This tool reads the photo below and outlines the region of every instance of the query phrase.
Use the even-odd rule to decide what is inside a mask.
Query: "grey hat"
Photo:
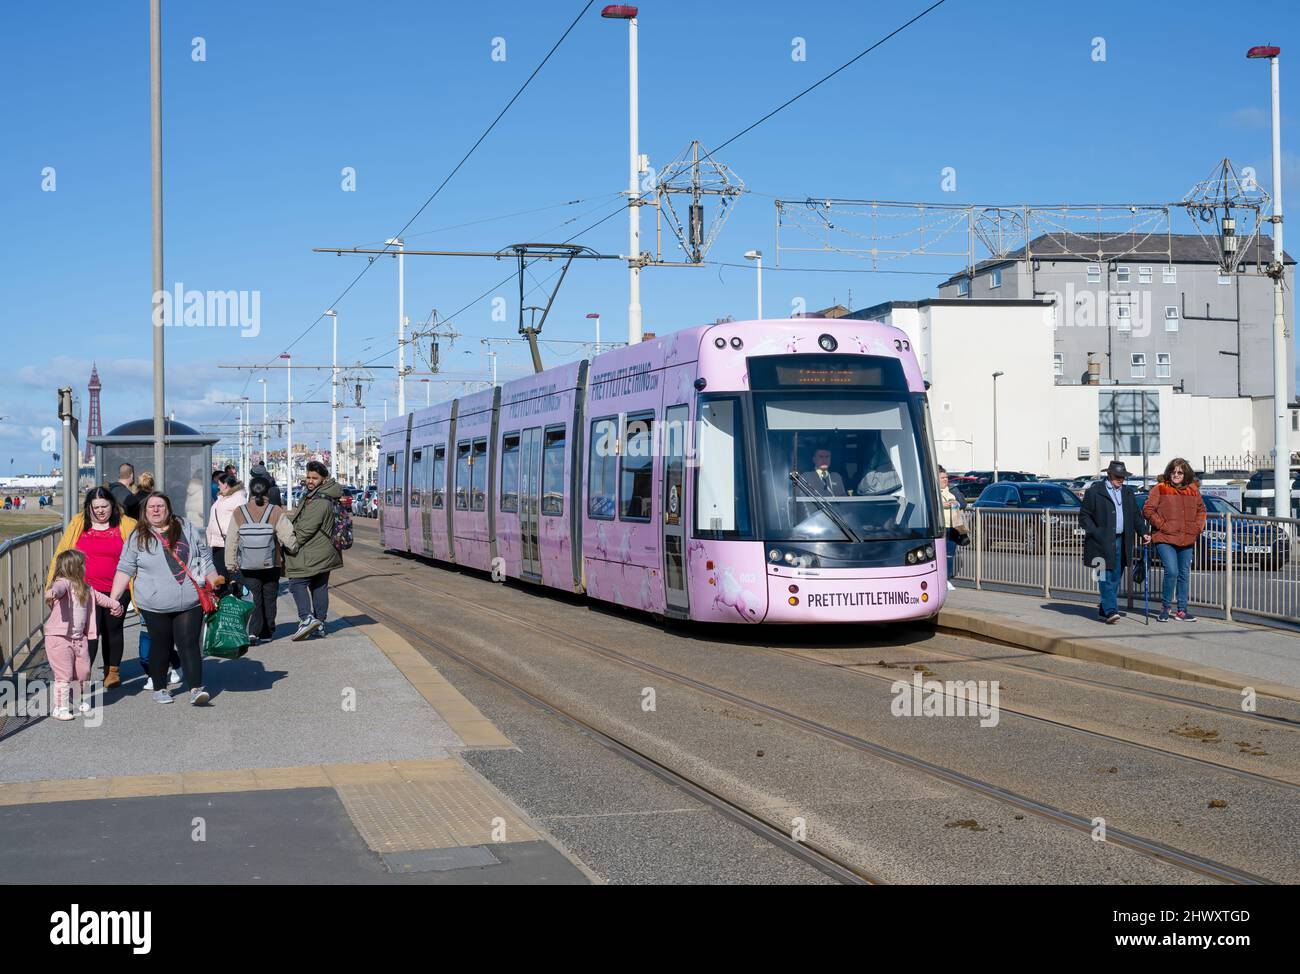
[[[1118,460],[1112,460],[1107,467],[1107,477],[1118,477],[1123,479],[1128,477],[1128,472],[1124,463]]]

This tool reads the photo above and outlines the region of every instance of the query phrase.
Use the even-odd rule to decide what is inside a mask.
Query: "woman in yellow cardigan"
[[[78,549],[86,556],[85,582],[98,592],[109,594],[124,544],[137,525],[135,520],[122,514],[116,500],[107,488],[97,487],[87,492],[82,515],[71,519],[57,547],[49,569],[47,585],[51,584],[58,555],[65,550]],[[103,662],[105,690],[121,684],[119,671],[123,650],[124,613],[114,616],[108,609],[96,607],[98,638],[89,641],[89,652],[92,668],[100,643],[104,647]],[[123,609],[129,602],[129,592],[122,597]]]

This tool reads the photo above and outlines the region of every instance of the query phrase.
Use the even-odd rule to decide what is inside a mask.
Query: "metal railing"
[[[1300,520],[1231,513],[1211,516],[1204,531],[1194,545],[1187,604],[1219,611],[1230,621],[1236,614],[1300,624]],[[986,585],[1030,589],[1049,598],[1055,593],[1096,597],[1097,585],[1093,568],[1082,561],[1083,533],[1076,510],[998,510],[970,508],[962,512],[971,536],[971,544],[956,550],[953,579],[972,582],[977,589]],[[1150,545],[1147,588],[1153,611],[1158,611],[1162,600],[1163,569],[1155,545]],[[1142,586],[1133,587],[1131,572],[1125,571],[1121,597],[1143,598]]]
[[[62,524],[53,526],[0,543],[0,675],[12,669],[16,655],[32,647],[34,637],[39,640],[46,609],[43,597],[48,566],[63,530]]]

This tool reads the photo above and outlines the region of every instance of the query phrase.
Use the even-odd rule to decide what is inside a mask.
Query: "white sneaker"
[[[169,666],[168,675],[168,685],[169,687],[177,685],[182,682],[182,675],[174,668]]]
[[[74,719],[74,715],[68,707],[56,707],[51,713],[51,718],[62,721],[70,721]]]
[[[947,591],[954,591],[955,587],[951,581],[947,581]]]
[[[88,701],[83,699],[78,706],[79,713],[84,714],[89,713],[92,709],[91,705]]]
[[[307,637],[320,626],[320,622],[310,615],[306,619],[301,621],[299,627],[291,638],[295,641],[299,641]]]
[[[154,685],[151,677],[148,677],[144,686],[144,690],[150,692],[154,691]]]
[[[190,698],[190,704],[194,706],[199,706],[207,704],[209,700],[209,693],[202,687],[191,689]]]

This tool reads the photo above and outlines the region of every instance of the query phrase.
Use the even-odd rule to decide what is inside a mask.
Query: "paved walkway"
[[[940,624],[960,629],[978,625],[977,632],[1034,649],[1109,662],[1132,669],[1229,686],[1255,685],[1258,690],[1300,699],[1300,635],[1281,629],[1203,618],[1191,623],[1145,621],[1140,608],[1111,626],[1097,621],[1095,605],[999,591],[981,590],[959,585],[948,597]]]
[[[290,641],[297,617],[287,596],[281,598],[277,638],[235,661],[205,661],[205,682],[213,697],[207,707],[191,707],[182,693],[170,707],[151,702],[137,658],[139,625],[129,621],[122,687],[104,694],[92,715],[70,722],[53,721],[33,707],[4,721],[0,736],[0,875],[4,882],[183,883],[586,882],[583,872],[510,802],[458,756],[466,748],[509,748],[513,745],[404,640],[337,599],[333,611],[342,617],[325,638]],[[51,676],[39,657],[21,671],[25,693],[42,695]]]

